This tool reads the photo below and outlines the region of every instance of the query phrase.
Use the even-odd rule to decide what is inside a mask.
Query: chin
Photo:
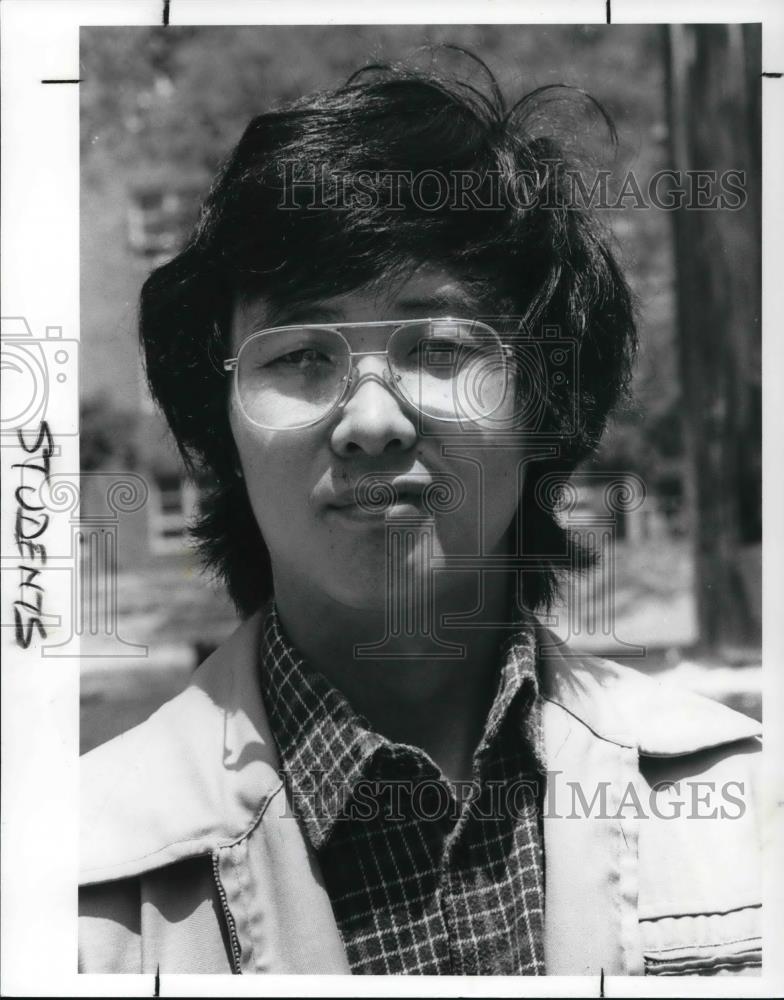
[[[333,584],[333,598],[343,606],[375,613],[383,613],[388,606],[391,616],[397,608],[399,613],[405,615],[405,610],[415,603],[420,606],[428,583],[425,579],[410,572],[402,574],[397,582],[389,580],[388,568],[384,563],[371,572],[354,572],[336,592]]]
[[[387,601],[387,587],[385,566],[380,562],[370,566],[363,567],[351,566],[339,574],[335,573],[327,583],[326,588],[332,599],[341,605],[355,609],[366,609],[370,611],[377,611],[384,608]]]
[[[348,588],[337,595],[333,595],[336,602],[344,607],[359,611],[365,611],[376,616],[380,615],[384,610],[387,602],[386,593],[369,588],[362,590],[355,588]]]

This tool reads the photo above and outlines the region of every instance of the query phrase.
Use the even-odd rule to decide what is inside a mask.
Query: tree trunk
[[[701,651],[715,655],[760,642],[761,444],[761,37],[759,25],[676,25],[665,28],[672,163],[689,191],[684,207],[673,212],[683,415],[687,455],[687,489],[695,548],[695,582]],[[710,206],[710,198],[697,192],[693,172],[690,185],[683,172],[714,171],[706,181],[720,197],[732,170],[744,172],[742,208]]]

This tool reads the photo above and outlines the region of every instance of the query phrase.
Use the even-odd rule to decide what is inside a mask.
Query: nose
[[[336,454],[345,457],[360,455],[378,456],[390,451],[406,451],[414,445],[417,437],[417,429],[411,417],[405,410],[385,378],[389,377],[386,363],[376,359],[364,359],[362,365],[355,365],[354,382],[351,387],[349,397],[340,410],[340,416],[331,434],[331,445]]]

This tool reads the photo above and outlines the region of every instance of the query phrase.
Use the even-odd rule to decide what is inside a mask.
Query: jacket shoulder
[[[130,877],[189,857],[209,853],[219,845],[232,842],[249,828],[267,793],[279,785],[276,750],[266,721],[256,674],[256,649],[257,621],[249,620],[196,671],[188,687],[139,725],[84,755],[81,761],[81,837],[80,884],[89,884]]]
[[[678,756],[758,738],[761,734],[761,726],[757,721],[718,702],[672,683],[668,678],[644,672],[611,660],[576,652],[546,629],[541,629],[539,641],[540,681],[544,698],[559,705],[586,725],[598,736],[621,745],[636,747],[641,754],[653,756]]]

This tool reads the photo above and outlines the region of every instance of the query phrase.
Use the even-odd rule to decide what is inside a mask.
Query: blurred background
[[[742,208],[642,208],[633,193],[618,208],[601,210],[638,301],[641,346],[631,403],[615,415],[598,456],[576,478],[578,502],[563,515],[574,527],[589,525],[604,557],[602,570],[569,588],[548,622],[574,646],[611,655],[649,672],[658,672],[760,718],[761,545],[760,192],[760,31],[758,25],[662,26],[275,26],[228,28],[82,28],[81,38],[81,453],[83,484],[79,517],[83,573],[73,617],[83,648],[81,744],[84,751],[141,720],[186,683],[194,667],[235,626],[235,615],[222,591],[203,577],[187,542],[187,525],[198,500],[199,485],[187,481],[171,441],[146,392],[135,325],[139,288],[150,270],[174,254],[195,220],[212,176],[253,116],[315,89],[335,86],[365,63],[406,59],[428,67],[435,57],[422,47],[447,42],[468,48],[487,63],[510,101],[543,84],[566,83],[582,87],[603,103],[617,124],[621,144],[609,163],[618,185],[631,170],[642,191],[658,170],[744,171],[747,198]],[[437,64],[466,78],[472,71],[465,61],[441,52]],[[627,487],[627,502],[608,501],[607,484],[620,479]],[[589,122],[583,136],[588,147],[598,148]]]

